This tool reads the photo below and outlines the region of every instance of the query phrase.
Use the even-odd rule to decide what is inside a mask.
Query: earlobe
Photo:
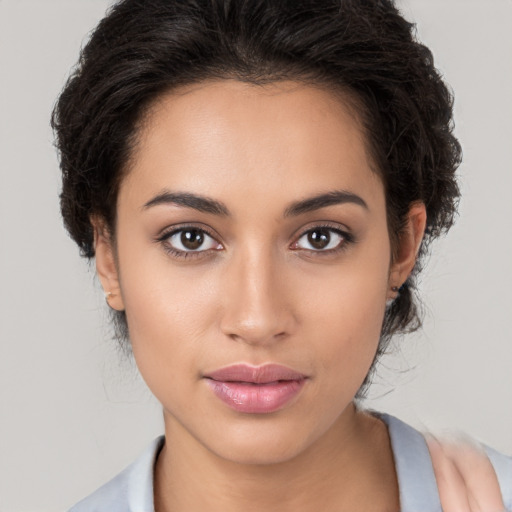
[[[412,204],[408,214],[406,224],[399,236],[398,247],[390,269],[389,285],[390,291],[390,298],[395,298],[400,287],[407,279],[414,267],[424,234],[426,226],[426,209],[424,203],[418,202]]]
[[[95,218],[91,220],[94,230],[95,261],[97,274],[99,278],[104,291],[107,304],[113,309],[120,311],[125,310],[120,288],[118,271],[113,244],[109,231],[103,220]]]

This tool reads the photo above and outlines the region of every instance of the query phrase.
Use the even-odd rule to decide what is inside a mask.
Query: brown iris
[[[308,240],[312,247],[319,250],[324,249],[328,246],[331,240],[331,235],[329,229],[316,229],[313,231],[309,232],[307,236]]]
[[[187,249],[192,250],[196,250],[200,248],[204,242],[204,233],[199,230],[190,229],[184,230],[181,234],[181,242],[183,246]]]

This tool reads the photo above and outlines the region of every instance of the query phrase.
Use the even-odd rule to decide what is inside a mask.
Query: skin
[[[352,401],[367,373],[377,348],[385,305],[412,270],[427,218],[423,204],[413,204],[392,261],[383,185],[369,158],[364,135],[356,115],[339,97],[319,88],[288,82],[256,87],[231,80],[185,87],[161,97],[141,125],[138,143],[119,192],[115,244],[101,219],[94,219],[97,270],[111,307],[126,311],[134,356],[142,375],[164,409],[166,443],[155,467],[155,507],[157,512],[187,510],[256,510],[395,511],[399,509],[396,476],[386,427],[380,420],[356,410]],[[212,393],[202,376],[211,371],[240,362],[255,365],[273,362],[285,365],[308,376],[302,391],[281,410],[267,414],[245,414],[230,409]],[[290,216],[291,204],[334,191],[346,191],[362,200],[324,206]],[[227,211],[222,215],[163,200],[170,193],[187,193],[215,200]],[[172,234],[185,226],[208,232],[197,252],[187,251]],[[315,249],[307,235],[319,226],[326,230],[337,250]]]
[[[482,448],[469,440],[458,439],[450,441],[446,440],[441,441],[432,436],[427,436],[427,441],[432,458],[435,475],[444,512],[506,512],[500,489],[494,469]]]

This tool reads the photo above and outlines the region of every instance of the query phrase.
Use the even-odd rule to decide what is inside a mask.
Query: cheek
[[[363,256],[340,266],[323,279],[311,279],[307,285],[309,299],[303,310],[308,319],[309,339],[317,339],[318,346],[317,351],[322,354],[324,367],[344,369],[339,378],[346,378],[349,373],[356,379],[365,377],[377,350],[384,316],[388,281],[388,260],[384,258],[374,258]],[[385,250],[379,254],[386,254]]]
[[[186,372],[190,375],[196,375],[198,368],[197,364],[206,348],[205,340],[208,336],[208,332],[218,316],[216,294],[215,273],[206,269],[181,267],[170,263],[165,253],[157,251],[147,251],[143,254],[137,254],[138,249],[125,247],[124,258],[120,259],[121,282],[130,338],[135,359],[141,373],[150,387],[158,395],[158,382],[170,382],[174,372]]]
[[[338,362],[338,358],[342,357],[348,363],[351,359],[354,363],[358,360],[372,359],[377,347],[380,335],[384,312],[384,306],[383,293],[376,293],[371,297],[359,288],[350,290],[347,286],[346,293],[338,293],[333,297],[324,296],[322,301],[317,303],[313,308],[318,312],[311,327],[313,329],[317,327],[320,333],[320,338],[324,337],[324,343],[328,348],[328,360],[334,364]]]

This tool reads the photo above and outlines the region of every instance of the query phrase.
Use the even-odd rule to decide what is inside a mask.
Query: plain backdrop
[[[58,209],[59,171],[49,123],[50,111],[88,32],[93,28],[109,4],[107,0],[0,0],[0,467],[0,512],[57,511],[66,509],[126,466],[163,429],[160,408],[128,362],[123,362],[111,338],[104,301],[93,273],[63,230]],[[400,0],[402,11],[418,24],[419,37],[432,48],[438,65],[456,95],[456,131],[464,148],[464,162],[459,172],[463,195],[458,222],[446,239],[433,245],[433,253],[421,283],[426,312],[424,329],[414,336],[398,341],[395,353],[384,360],[367,406],[397,415],[418,428],[442,432],[444,428],[462,430],[506,453],[512,454],[512,266],[512,0]]]

